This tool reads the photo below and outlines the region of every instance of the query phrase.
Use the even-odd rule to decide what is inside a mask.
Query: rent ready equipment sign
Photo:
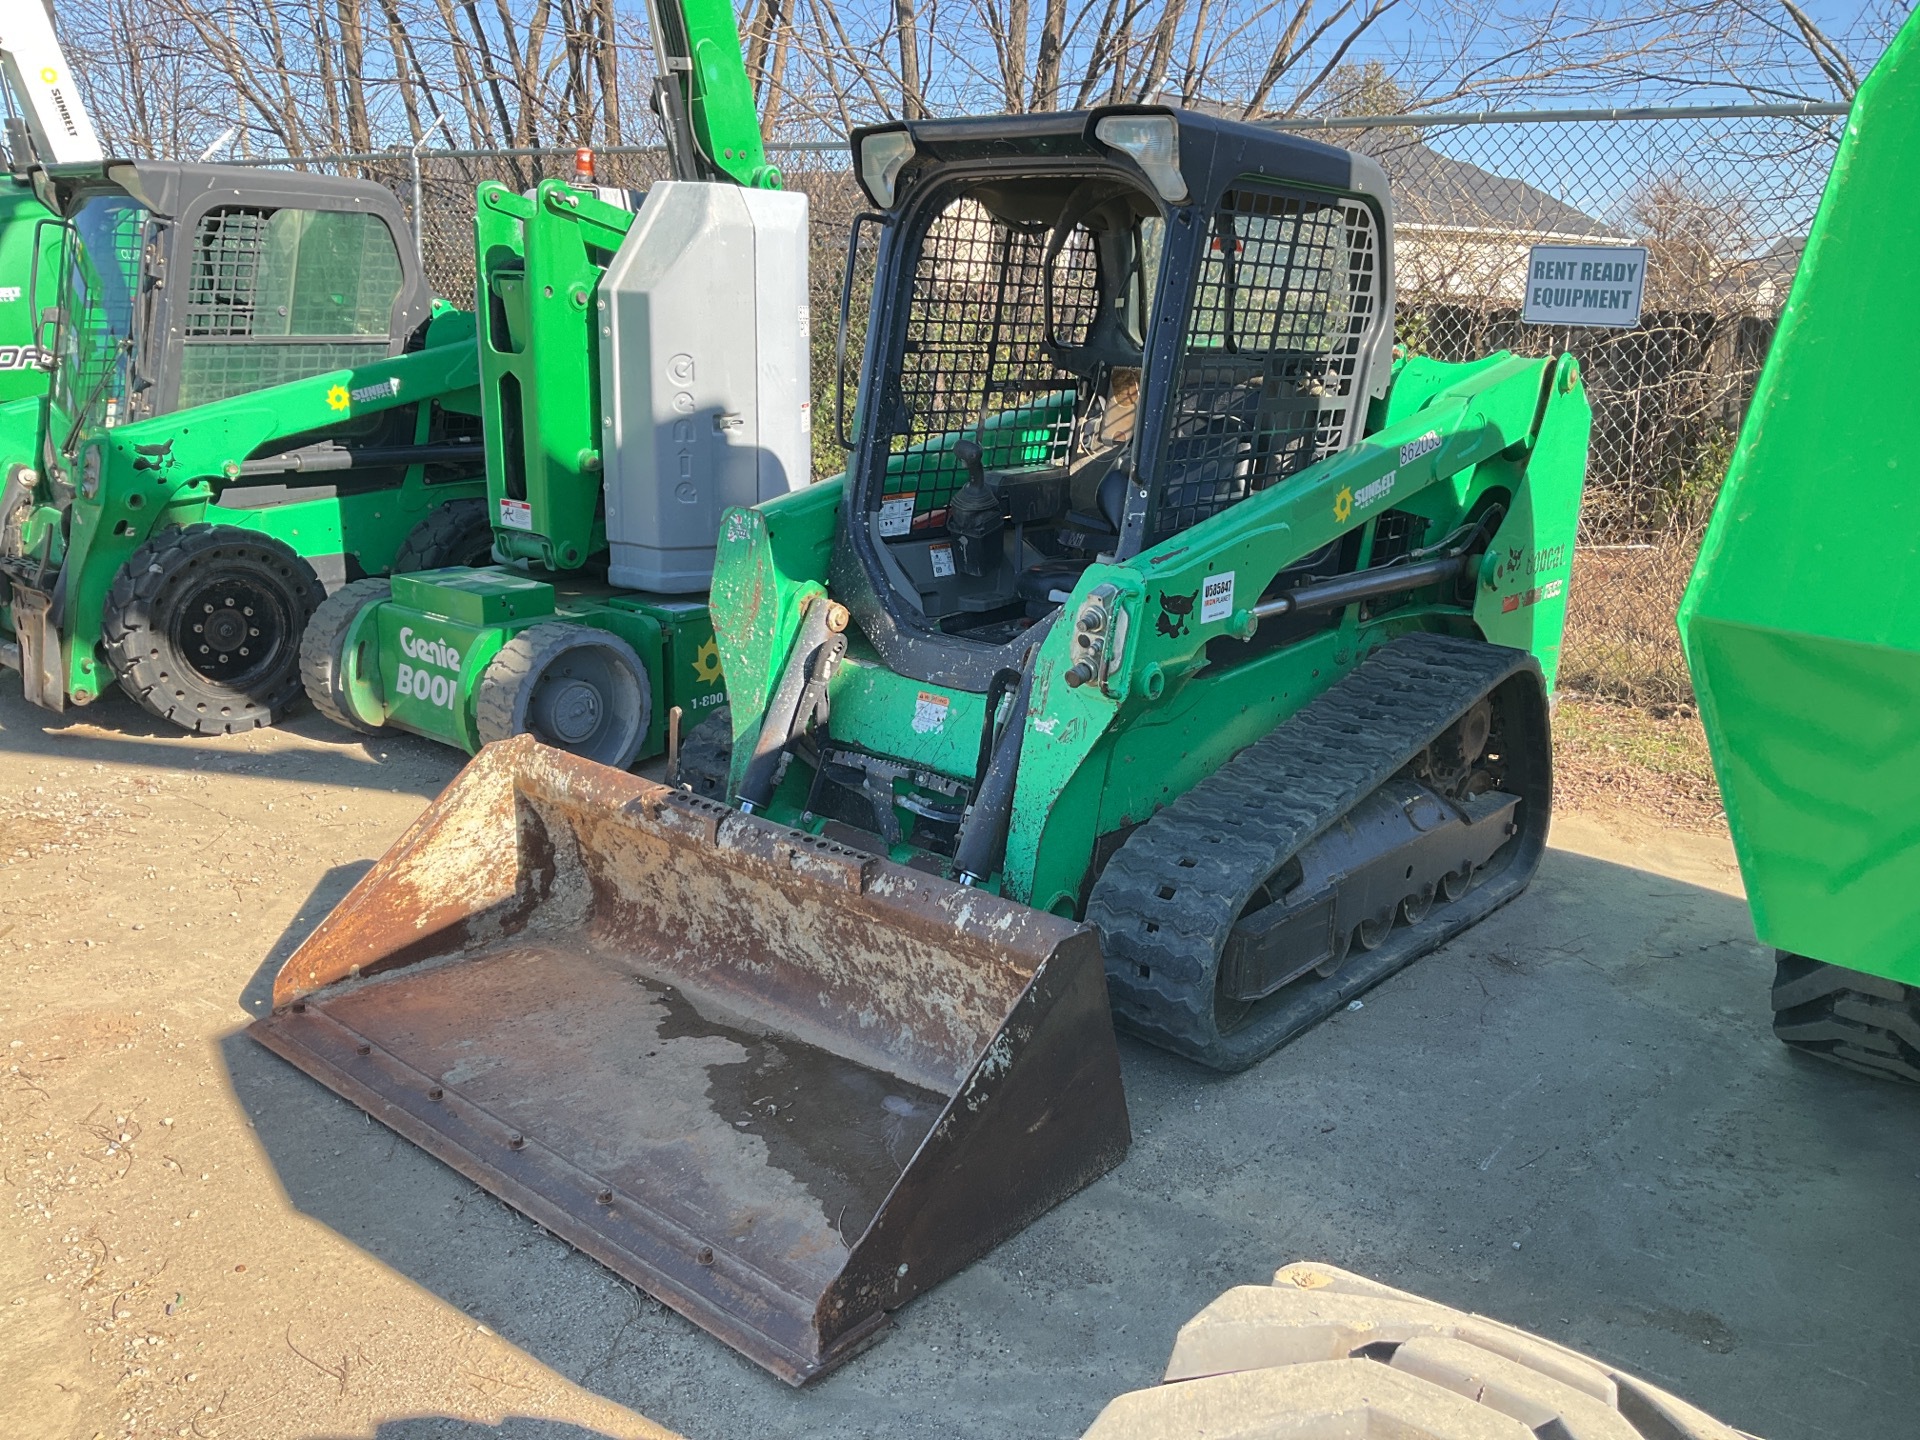
[[[1647,251],[1643,247],[1538,245],[1531,247],[1522,319],[1524,323],[1619,328],[1632,328],[1639,324],[1645,281]]]

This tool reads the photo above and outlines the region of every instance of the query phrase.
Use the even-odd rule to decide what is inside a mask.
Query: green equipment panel
[[[670,708],[682,708],[682,734],[726,700],[717,649],[705,602],[619,591],[589,584],[553,584],[499,568],[455,568],[392,579],[392,599],[365,607],[344,635],[339,648],[344,696],[356,719],[370,726],[387,726],[476,752],[483,743],[476,720],[477,704],[489,667],[512,637],[534,626],[555,623],[595,627],[631,644],[645,667],[653,699],[650,724],[639,757],[645,759],[666,751]]]
[[[1859,93],[1678,619],[1759,938],[1783,950],[1910,983],[1920,982],[1920,851],[1912,829],[1920,804],[1920,530],[1915,526],[1918,456],[1898,417],[1912,400],[1905,367],[1874,358],[1869,336],[1905,334],[1920,326],[1920,292],[1913,284],[1914,157],[1920,152],[1920,33],[1909,23]]]

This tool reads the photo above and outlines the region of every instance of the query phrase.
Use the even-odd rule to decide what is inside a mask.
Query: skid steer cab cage
[[[1388,183],[1373,160],[1291,135],[1188,112],[1128,105],[1065,115],[915,122],[856,132],[855,167],[882,224],[834,587],[886,664],[922,679],[951,676],[978,693],[1001,668],[1017,668],[1035,621],[1102,555],[1124,561],[1354,445],[1390,382],[1393,301]],[[864,263],[852,249],[848,277]]]
[[[1130,1137],[1097,940],[1092,930],[544,747],[525,736],[486,747],[288,961],[253,1037],[548,1228],[791,1383],[802,1384],[871,1342],[896,1306],[967,1264],[1120,1161]]]

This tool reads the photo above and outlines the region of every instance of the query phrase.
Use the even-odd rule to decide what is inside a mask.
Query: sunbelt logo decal
[[[364,403],[391,398],[398,395],[402,384],[398,378],[390,378],[375,384],[350,389],[336,384],[330,388],[326,397],[329,407],[336,411],[346,411],[353,403]]]
[[[1397,471],[1391,471],[1356,491],[1343,486],[1336,495],[1334,502],[1334,514],[1337,521],[1343,523],[1349,520],[1357,510],[1363,510],[1388,498],[1393,492],[1397,479]]]
[[[401,628],[399,639],[401,651],[418,665],[400,663],[395,686],[398,694],[442,708],[452,709],[458,688],[455,680],[462,660],[461,652],[441,639],[419,635],[410,626]]]

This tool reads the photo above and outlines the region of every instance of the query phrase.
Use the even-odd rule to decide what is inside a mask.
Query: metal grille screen
[[[246,336],[255,332],[255,308],[266,233],[272,212],[264,209],[232,207],[212,211],[202,219],[195,245],[184,333],[190,336]]]
[[[1047,347],[1049,284],[1053,337],[1068,345],[1082,341],[1096,314],[1099,291],[1098,259],[1087,231],[1077,228],[1048,264],[1051,228],[1011,226],[972,199],[957,196],[936,215],[922,238],[914,272],[897,393],[887,415],[892,453],[884,491],[904,509],[904,496],[913,496],[913,529],[919,533],[944,526],[946,502],[966,478],[948,452],[944,437],[979,433],[985,467],[1002,469],[1067,462],[1080,379],[1057,363]]]
[[[284,208],[223,207],[204,216],[197,230],[184,333],[195,338],[322,336],[386,336],[404,277],[395,238],[378,215]]]
[[[1352,431],[1366,339],[1376,316],[1380,284],[1374,212],[1359,201],[1243,187],[1224,196],[1201,261],[1151,538],[1169,536],[1343,448]]]

